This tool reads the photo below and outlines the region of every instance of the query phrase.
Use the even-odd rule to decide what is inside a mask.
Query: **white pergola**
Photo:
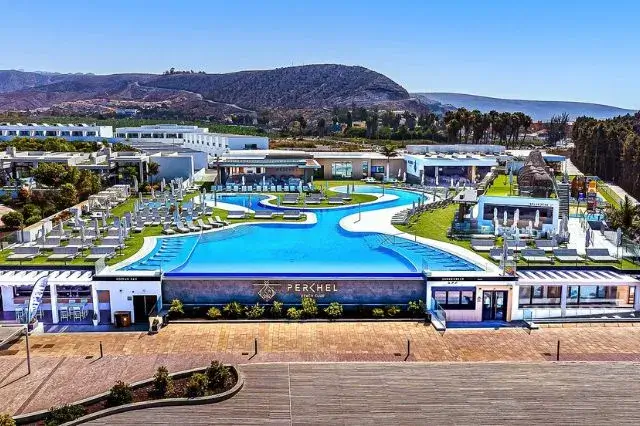
[[[99,304],[96,287],[93,281],[93,271],[81,270],[2,270],[0,273],[0,287],[18,287],[29,286],[34,287],[40,278],[48,277],[47,283],[50,291],[51,305],[51,310],[53,323],[59,323],[58,306],[57,286],[77,286],[90,287],[93,310],[100,319]]]

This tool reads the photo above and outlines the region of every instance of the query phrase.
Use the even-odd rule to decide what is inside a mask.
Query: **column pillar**
[[[561,316],[564,317],[566,316],[567,303],[568,293],[568,286],[566,285],[562,285],[561,296]]]
[[[100,321],[100,316],[99,301],[95,284],[91,284],[91,296],[93,309],[92,318],[93,320],[93,314],[94,312],[97,316],[98,322]]]
[[[634,302],[634,310],[640,310],[640,285],[636,285],[635,287]]]
[[[50,290],[51,303],[50,301],[51,308],[52,322],[55,324],[59,323],[59,316],[57,298],[57,289],[56,284],[52,282],[49,284]]]

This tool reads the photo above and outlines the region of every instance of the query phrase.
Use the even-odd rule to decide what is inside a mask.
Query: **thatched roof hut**
[[[520,192],[526,192],[534,196],[547,196],[553,192],[553,180],[548,171],[548,167],[543,158],[540,150],[535,150],[530,153],[524,165],[518,172],[518,185]]]

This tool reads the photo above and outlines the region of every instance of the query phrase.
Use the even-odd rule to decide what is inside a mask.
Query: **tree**
[[[153,176],[156,176],[159,172],[159,164],[155,162],[151,161],[148,164],[147,171],[149,178],[150,182],[153,183]]]
[[[7,213],[2,216],[2,221],[7,228],[12,229],[17,229],[22,226],[24,222],[24,218],[21,212],[13,211]]]
[[[321,138],[323,138],[325,134],[326,130],[326,122],[325,118],[321,118],[323,117],[319,118],[317,124],[317,128],[318,136]]]
[[[566,138],[566,134],[567,124],[569,120],[569,116],[568,113],[564,113],[552,116],[549,123],[546,125],[547,135],[547,141],[552,144],[554,144]]]
[[[74,176],[77,172],[77,168],[74,167],[75,172],[71,172],[71,168],[68,166],[56,163],[39,163],[38,167],[32,170],[32,173],[34,178],[38,184],[53,187],[58,187],[64,183],[75,183]],[[72,174],[72,176],[68,175]]]
[[[61,185],[58,191],[58,200],[57,204],[58,208],[62,209],[70,207],[74,205],[78,202],[78,194],[76,189],[74,185],[70,183],[66,183]]]
[[[397,148],[396,146],[392,144],[388,144],[388,145],[383,146],[381,150],[381,154],[385,156],[387,159],[386,178],[389,179],[390,167],[390,158],[395,157],[398,155],[396,150]]]

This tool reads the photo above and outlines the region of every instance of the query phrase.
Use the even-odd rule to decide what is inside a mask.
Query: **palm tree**
[[[381,154],[387,158],[386,178],[389,179],[390,165],[390,158],[395,157],[398,155],[396,149],[398,148],[394,145],[392,144],[388,144],[384,146],[383,146],[381,150]]]
[[[153,182],[153,176],[156,176],[159,172],[159,164],[155,162],[151,161],[148,164],[147,169],[147,173],[151,182],[152,184]]]

